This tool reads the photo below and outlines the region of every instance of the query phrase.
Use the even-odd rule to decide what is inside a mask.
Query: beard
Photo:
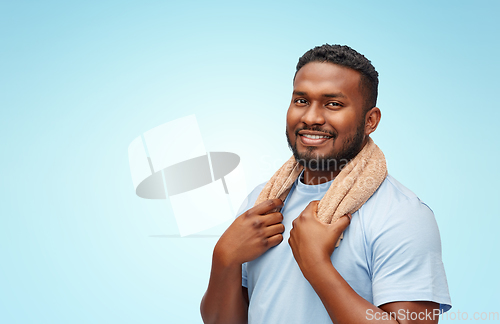
[[[299,137],[298,132],[302,130],[320,131],[325,132],[325,131],[318,128],[304,128],[300,129],[295,132],[296,138],[295,143],[291,143],[288,132],[285,131],[289,148],[291,149],[296,160],[299,164],[312,171],[335,171],[340,170],[361,151],[363,145],[365,122],[364,117],[358,126],[354,135],[345,139],[340,150],[336,151],[333,147],[334,142],[336,141],[337,135],[327,131],[332,137],[332,150],[327,154],[323,156],[319,156],[314,153],[317,147],[307,147],[305,152],[299,153],[297,149],[297,141]]]

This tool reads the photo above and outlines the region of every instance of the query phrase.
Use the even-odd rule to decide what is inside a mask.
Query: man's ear
[[[381,112],[379,108],[377,107],[372,107],[365,115],[365,135],[367,136],[374,132],[378,126],[379,123],[381,118]]]

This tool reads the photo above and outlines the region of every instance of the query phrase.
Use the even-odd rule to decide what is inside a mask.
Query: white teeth
[[[329,138],[329,136],[325,136],[313,135],[306,134],[302,135],[302,136],[312,139],[318,139],[325,138]]]

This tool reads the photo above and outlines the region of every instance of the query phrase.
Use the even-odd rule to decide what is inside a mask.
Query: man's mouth
[[[332,136],[319,133],[309,132],[304,132],[300,131],[298,135],[300,136],[300,139],[303,145],[320,145],[332,138]]]

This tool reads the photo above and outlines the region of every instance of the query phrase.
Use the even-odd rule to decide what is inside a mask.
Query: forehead
[[[303,66],[296,74],[294,84],[294,90],[320,95],[328,93],[341,93],[353,99],[357,97],[361,99],[360,85],[361,75],[359,72],[349,68],[328,62],[310,62]]]

